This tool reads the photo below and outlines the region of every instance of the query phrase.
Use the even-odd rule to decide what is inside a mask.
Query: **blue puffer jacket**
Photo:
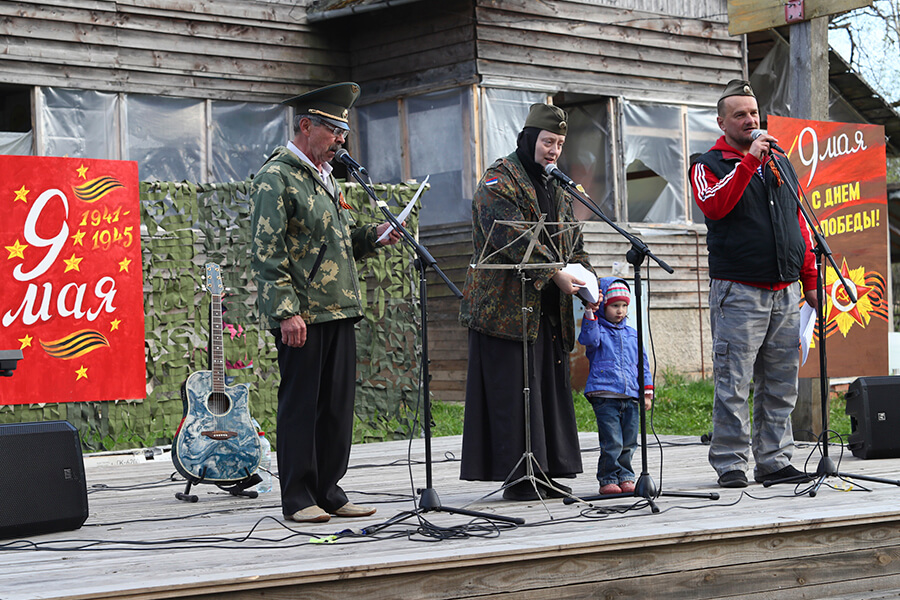
[[[583,319],[578,342],[585,346],[590,365],[585,392],[604,391],[625,394],[633,398],[642,398],[643,394],[639,393],[637,381],[638,344],[637,331],[627,324],[627,319],[616,325],[605,319],[605,310],[602,305],[595,314],[596,320]],[[653,389],[653,384],[646,349],[644,349],[644,389]],[[612,282],[621,280],[615,277],[605,277],[600,280],[600,289],[605,298],[607,289]]]

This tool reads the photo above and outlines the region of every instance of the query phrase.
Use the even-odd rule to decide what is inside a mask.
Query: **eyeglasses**
[[[346,141],[349,137],[350,133],[349,129],[345,129],[332,125],[321,119],[316,117],[310,117],[311,121],[312,121],[328,130],[336,137],[340,137]]]

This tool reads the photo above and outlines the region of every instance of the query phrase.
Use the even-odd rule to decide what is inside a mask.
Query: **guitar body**
[[[245,479],[257,471],[261,457],[261,452],[258,432],[252,422],[248,404],[249,388],[244,383],[233,386],[222,386],[223,392],[214,391],[212,371],[199,371],[191,374],[182,387],[182,396],[184,407],[183,418],[172,444],[173,463],[180,474],[193,483],[234,483]]]

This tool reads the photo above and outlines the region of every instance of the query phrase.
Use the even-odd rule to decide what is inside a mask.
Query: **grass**
[[[711,420],[714,388],[711,380],[690,380],[678,374],[667,372],[660,378],[664,383],[656,388],[656,397],[652,413],[648,413],[648,432],[651,422],[655,433],[662,435],[675,435],[700,436],[712,430]],[[462,434],[464,404],[436,401],[432,405],[433,424],[432,433],[435,437]],[[844,412],[845,402],[843,394],[834,394],[829,401],[829,428],[843,436],[845,441],[851,430],[850,419]],[[591,405],[580,391],[573,394],[578,430],[584,432],[597,432],[596,420]]]

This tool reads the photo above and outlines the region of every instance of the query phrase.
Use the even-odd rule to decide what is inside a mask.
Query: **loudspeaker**
[[[859,377],[849,385],[846,395],[846,414],[851,415],[851,432],[848,445],[854,456],[864,459],[875,458],[893,458],[900,457],[900,438],[897,434],[897,428],[900,423],[900,377],[881,376],[883,377]]]
[[[89,515],[81,445],[75,428],[65,420],[43,422],[0,425],[0,538],[24,537],[28,535],[79,529]]]

